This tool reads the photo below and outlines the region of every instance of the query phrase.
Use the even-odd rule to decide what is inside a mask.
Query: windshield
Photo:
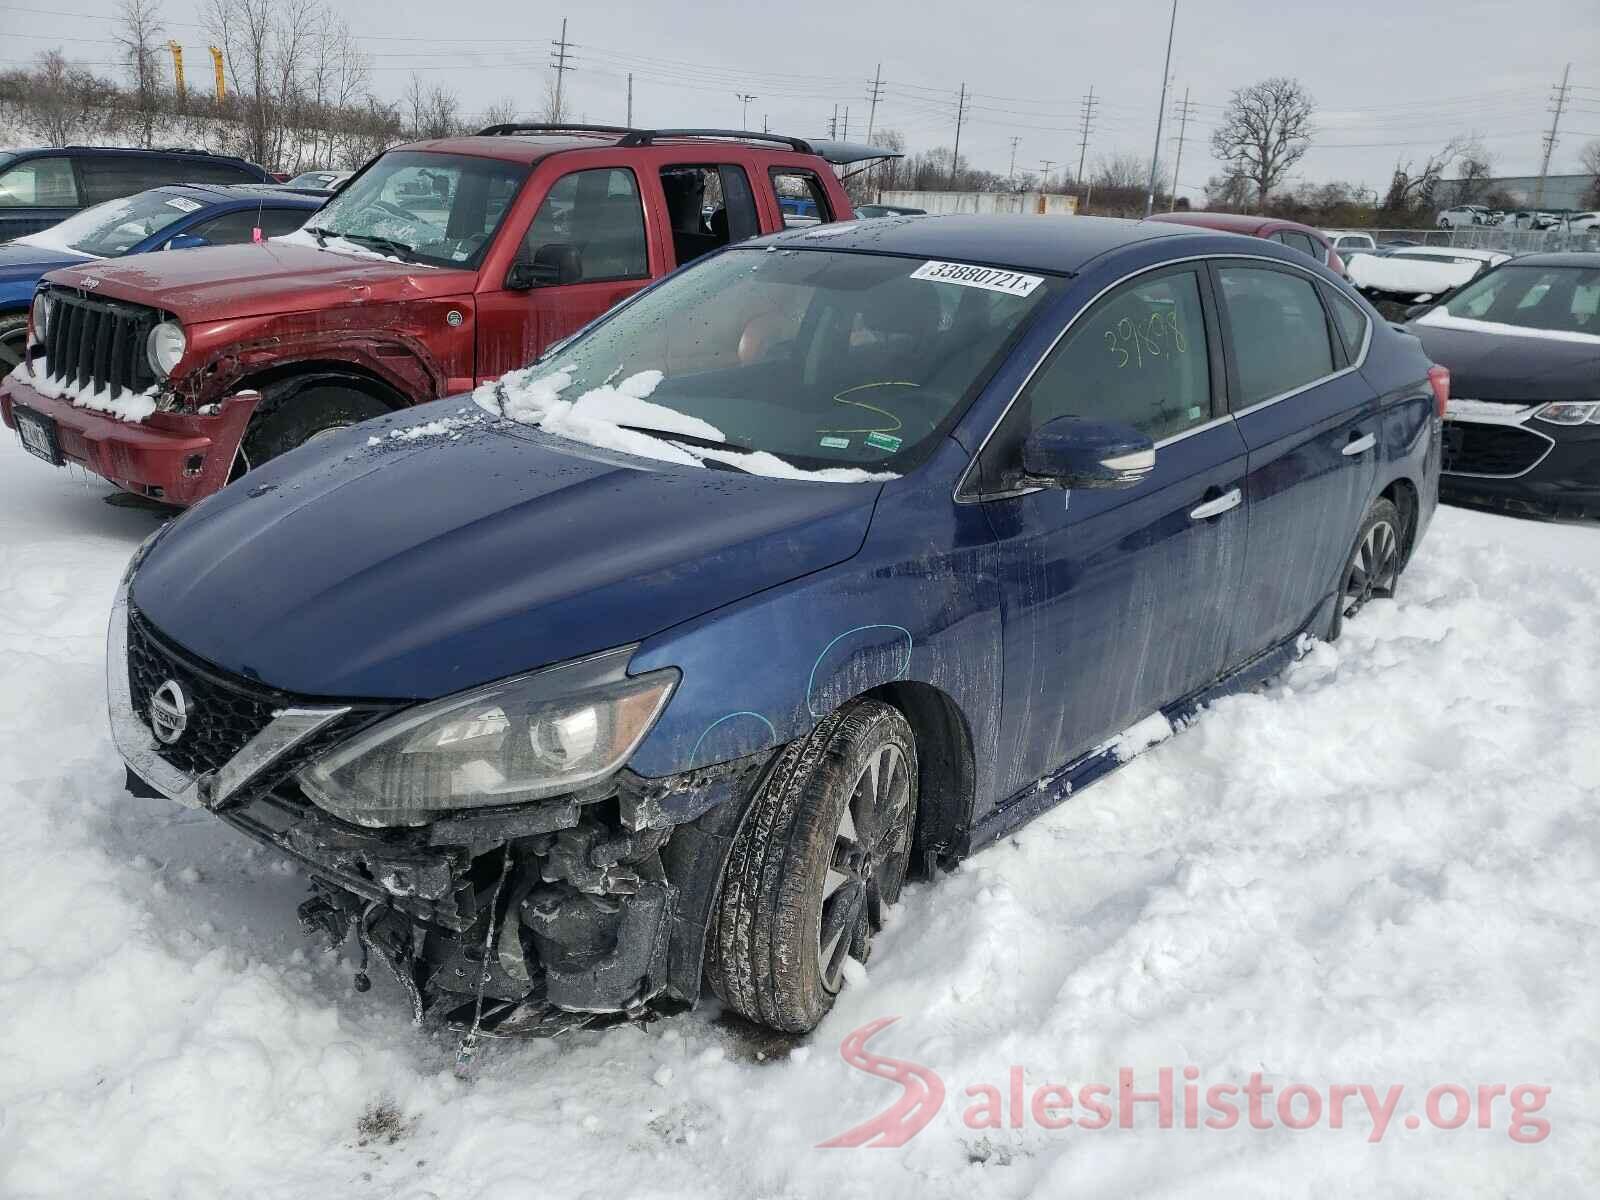
[[[1508,265],[1489,273],[1450,299],[1444,306],[1450,316],[1525,328],[1575,333],[1600,334],[1600,268],[1550,267]]]
[[[1032,317],[1061,285],[1056,278],[1007,270],[852,252],[745,247],[724,252],[643,295],[589,332],[526,370],[507,376],[498,389],[505,413],[569,436],[585,432],[571,417],[610,420],[613,428],[682,434],[661,457],[684,462],[683,455],[766,474],[836,469],[901,473],[922,459],[957,419]]]
[[[528,171],[527,165],[476,157],[405,151],[386,154],[324,206],[305,228],[314,235],[336,235],[389,256],[436,265],[476,268]]]
[[[132,247],[205,206],[200,201],[158,190],[152,190],[89,208],[39,233],[18,238],[16,242],[54,249],[64,249],[99,257],[112,257],[127,253]]]

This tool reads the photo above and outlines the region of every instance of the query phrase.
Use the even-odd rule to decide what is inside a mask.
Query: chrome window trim
[[[1314,285],[1332,286],[1307,266],[1268,256],[1233,252],[1191,255],[1141,267],[1109,283],[1083,304],[1040,355],[981,440],[955,483],[951,497],[956,504],[970,504],[1025,495],[1045,489],[1034,487],[1014,489],[998,493],[963,495],[966,482],[996,431],[1006,420],[1022,393],[1069,332],[1109,292],[1144,274],[1186,264],[1230,260],[1265,263],[1298,272],[1310,278]],[[1357,370],[1364,364],[1372,343],[1374,328],[1370,315],[1361,310],[1367,321],[1366,336],[1358,359],[1344,368],[1277,396],[1268,398],[1242,410],[1228,412],[1206,423],[1155,444],[1157,449],[1203,429],[1250,413]]]

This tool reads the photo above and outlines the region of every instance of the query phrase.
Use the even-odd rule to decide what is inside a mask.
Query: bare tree
[[[513,124],[519,120],[521,111],[520,104],[514,97],[504,97],[488,108],[483,115],[484,125]]]
[[[120,48],[134,92],[134,115],[140,147],[152,147],[160,106],[160,39],[164,32],[158,0],[122,0],[113,39]]]
[[[1097,161],[1092,178],[1092,195],[1094,211],[1099,215],[1132,216],[1143,214],[1149,181],[1148,163],[1137,154],[1119,153],[1102,157]],[[1169,178],[1165,171],[1158,168],[1155,191],[1159,199],[1169,193]]]
[[[1600,138],[1587,143],[1580,152],[1580,162],[1584,173],[1591,176],[1592,180],[1587,203],[1600,208]]]
[[[272,89],[272,65],[274,50],[274,29],[272,0],[208,0],[200,19],[213,43],[223,48],[229,82],[243,127],[243,150],[248,157],[270,170],[276,165],[272,156],[278,117],[278,105]]]
[[[1399,216],[1410,216],[1427,212],[1434,206],[1436,192],[1445,168],[1462,153],[1465,139],[1453,138],[1438,152],[1427,157],[1419,169],[1411,160],[1396,164],[1388,191],[1380,207],[1383,211]]]
[[[1237,167],[1231,166],[1221,174],[1210,177],[1205,187],[1207,209],[1230,210],[1244,209],[1251,201],[1252,183]]]
[[[57,48],[40,54],[21,106],[28,132],[54,146],[65,146],[75,139],[91,136],[105,125],[114,93],[110,85],[92,75],[87,69],[69,63],[61,51]]]
[[[1219,160],[1234,164],[1236,172],[1255,184],[1257,207],[1264,208],[1270,193],[1309,149],[1315,103],[1297,81],[1286,77],[1274,77],[1232,92],[1222,123],[1212,134],[1212,151]]]
[[[1494,175],[1494,159],[1480,140],[1475,139],[1462,148],[1456,167],[1458,181],[1453,199],[1455,203],[1468,204],[1482,202],[1490,187],[1490,181]]]
[[[560,124],[568,120],[568,108],[566,97],[559,88],[556,79],[550,78],[545,83],[543,100],[538,111],[538,119],[541,123]]]

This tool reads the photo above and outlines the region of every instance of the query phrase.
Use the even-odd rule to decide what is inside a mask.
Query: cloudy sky
[[[1150,155],[1169,14],[1165,0],[1099,3],[997,4],[973,0],[765,5],[727,1],[593,0],[588,4],[467,0],[444,6],[436,0],[327,0],[348,20],[372,60],[375,91],[396,99],[413,72],[459,92],[466,112],[479,113],[505,97],[535,108],[549,76],[549,47],[566,15],[575,69],[565,77],[577,114],[592,122],[622,123],[631,71],[636,124],[737,126],[748,94],[750,125],[803,135],[824,133],[835,106],[848,111],[851,138],[866,131],[869,85],[881,62],[883,86],[875,123],[904,132],[913,150],[951,143],[958,89],[964,81],[973,97],[961,149],[978,166],[1004,172],[1016,136],[1018,169],[1078,162],[1080,100],[1092,85],[1101,101],[1089,139],[1088,160],[1115,153]],[[1573,171],[1583,143],[1600,137],[1600,4],[1592,0],[1543,0],[1539,3],[1352,0],[1318,5],[1268,0],[1179,0],[1168,113],[1188,90],[1193,107],[1180,170],[1180,190],[1196,195],[1217,167],[1206,145],[1231,89],[1277,73],[1299,78],[1318,103],[1317,137],[1294,174],[1307,181],[1346,180],[1381,190],[1396,160],[1422,157],[1458,133],[1480,135],[1502,175],[1536,172],[1556,85],[1570,60],[1573,86],[1551,171]],[[110,62],[116,0],[0,1],[0,60],[15,64],[55,45],[86,62]],[[198,0],[163,0],[168,32],[204,63]],[[1177,131],[1169,119],[1163,138],[1163,161],[1171,163]]]

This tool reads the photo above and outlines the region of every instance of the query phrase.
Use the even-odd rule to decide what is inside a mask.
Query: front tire
[[[28,317],[26,312],[7,316],[0,316],[0,379],[22,362],[25,346]]]
[[[1379,499],[1371,507],[1358,532],[1354,548],[1341,576],[1328,640],[1332,641],[1340,635],[1345,620],[1354,616],[1373,599],[1394,597],[1403,565],[1402,523],[1397,507],[1388,499]]]
[[[356,389],[334,386],[312,386],[293,396],[253,423],[246,433],[242,447],[243,468],[252,469],[318,437],[389,412],[381,402]]]
[[[846,957],[866,961],[873,934],[882,926],[884,911],[898,900],[909,861],[917,799],[918,762],[914,734],[898,709],[876,701],[860,699],[830,714],[806,737],[785,748],[754,799],[733,841],[708,934],[706,977],[714,991],[730,1007],[752,1021],[783,1032],[800,1033],[814,1028],[831,1007],[844,982]]]

